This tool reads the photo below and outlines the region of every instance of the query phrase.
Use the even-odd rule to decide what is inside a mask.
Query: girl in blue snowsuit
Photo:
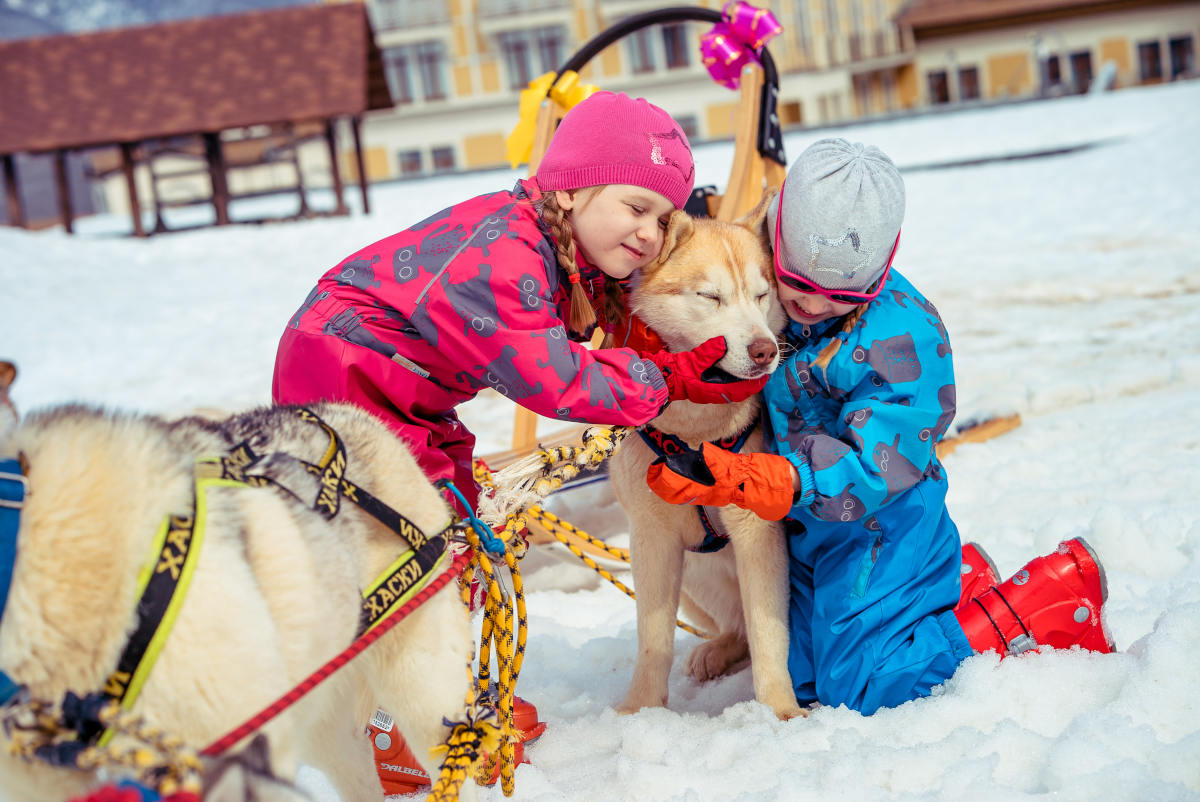
[[[1012,579],[999,585],[985,553],[986,581],[967,589],[959,581],[966,553],[946,506],[947,476],[934,450],[955,416],[955,390],[951,345],[935,307],[892,265],[904,212],[904,183],[890,159],[876,148],[829,138],[811,145],[792,167],[768,216],[780,300],[791,320],[783,336],[785,358],[763,389],[766,454],[734,454],[705,443],[700,460],[670,462],[647,475],[653,490],[669,501],[703,504],[737,504],[771,520],[784,519],[790,557],[789,672],[800,704],[845,705],[866,714],[929,694],[977,650],[1016,653],[1032,644],[1112,650],[1099,618],[1105,592],[1096,556],[1079,538],[1062,544],[1056,553],[1032,561]]]

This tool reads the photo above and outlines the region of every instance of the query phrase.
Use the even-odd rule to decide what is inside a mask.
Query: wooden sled
[[[760,51],[761,65],[748,65],[741,75],[740,98],[735,121],[735,152],[725,194],[717,194],[710,188],[696,188],[686,208],[690,214],[732,221],[753,209],[766,189],[780,187],[786,172],[786,158],[777,110],[779,86],[778,73],[770,53],[765,46]],[[723,19],[719,11],[696,6],[683,6],[658,9],[632,16],[602,32],[585,44],[557,71],[555,79],[549,81],[536,120],[528,170],[530,177],[535,174],[559,122],[569,109],[554,98],[572,94],[562,85],[576,86],[575,76],[593,57],[628,34],[653,25],[686,21],[719,22]],[[539,444],[537,432],[539,418],[537,414],[518,406],[515,413],[511,449],[482,458],[494,470],[532,452]],[[587,425],[583,424],[542,441],[542,446],[578,444]]]

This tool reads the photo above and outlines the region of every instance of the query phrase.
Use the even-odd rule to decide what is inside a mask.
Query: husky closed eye
[[[721,299],[719,294],[710,292],[697,292],[698,296],[714,301],[719,307],[721,304]]]

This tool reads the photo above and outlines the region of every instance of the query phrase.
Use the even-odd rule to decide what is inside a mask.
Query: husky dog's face
[[[15,365],[7,361],[0,361],[0,442],[5,441],[15,427],[18,419],[18,415],[9,395],[9,389],[15,379],[16,371]]]
[[[767,193],[752,212],[732,223],[692,218],[680,211],[671,214],[661,254],[638,275],[630,300],[631,311],[656,332],[672,352],[688,350],[715,336],[724,336],[729,350],[718,366],[738,378],[753,379],[775,370],[780,360],[776,336],[786,325],[786,316],[778,300],[765,226],[765,211],[775,193]]]

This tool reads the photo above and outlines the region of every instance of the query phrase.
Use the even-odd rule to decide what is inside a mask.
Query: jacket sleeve
[[[460,260],[449,276],[429,293],[428,312],[442,330],[442,339],[459,370],[453,378],[474,391],[488,385],[515,402],[543,416],[567,420],[620,425],[640,425],[657,416],[669,398],[664,379],[658,368],[627,348],[592,350],[570,340],[555,305],[557,262],[547,263],[546,254],[540,254],[536,243],[522,238],[494,243],[486,261]]]
[[[802,519],[807,514],[826,521],[853,521],[876,511],[940,468],[934,449],[954,417],[955,393],[951,351],[939,321],[916,319],[904,327],[890,326],[888,330],[905,332],[894,336],[879,336],[867,325],[858,337],[843,345],[823,376],[833,395],[843,399],[834,416],[819,415],[802,396],[797,413],[805,423],[789,441],[793,449],[784,454],[796,468],[802,486],[789,516]]]

